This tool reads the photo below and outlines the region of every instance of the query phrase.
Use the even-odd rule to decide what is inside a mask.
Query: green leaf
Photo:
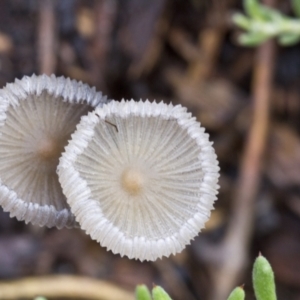
[[[153,300],[172,300],[168,294],[166,293],[164,289],[159,286],[155,286],[152,290],[152,292]]]
[[[260,20],[264,20],[264,15],[261,11],[261,6],[258,2],[258,0],[244,0],[244,7],[246,12],[251,18]]]
[[[270,38],[267,36],[258,32],[251,32],[249,33],[245,33],[240,35],[238,39],[238,41],[241,45],[248,46],[256,46],[261,44]]]
[[[247,30],[250,28],[251,24],[251,22],[249,18],[248,18],[244,15],[239,13],[235,13],[232,17],[232,19],[233,23],[242,29]]]
[[[264,17],[266,21],[279,21],[286,17],[280,12],[275,9],[273,9],[269,7],[265,6],[261,6],[261,12]]]
[[[264,5],[259,4],[258,0],[244,0],[244,6],[246,11],[249,16],[255,20],[266,21],[274,20],[278,21],[282,19],[284,16],[278,11]]]
[[[298,34],[283,34],[278,37],[278,41],[280,45],[284,46],[288,46],[293,45],[299,42],[300,40],[300,35]]]
[[[300,0],[292,0],[292,7],[294,12],[296,16],[300,18]]]
[[[228,298],[227,300],[244,300],[245,298],[245,293],[243,288],[241,287],[236,287],[231,293]]]
[[[136,300],[152,300],[152,299],[149,289],[145,286],[147,285],[138,285],[136,288],[135,292],[136,298]]]
[[[253,283],[255,294],[257,300],[276,300],[275,284],[273,271],[270,264],[269,263],[266,258],[260,255],[256,260],[254,264],[252,277],[253,275]]]

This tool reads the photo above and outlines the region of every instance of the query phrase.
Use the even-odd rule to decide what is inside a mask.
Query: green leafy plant
[[[255,295],[257,300],[277,300],[275,287],[274,274],[271,266],[269,263],[266,258],[261,255],[259,255],[259,256],[256,260],[253,267],[253,273],[252,273],[254,292],[255,290]]]
[[[272,268],[266,258],[261,255],[259,255],[254,263],[252,275],[253,283],[255,294],[257,300],[277,300],[275,287],[274,274]],[[148,288],[144,285],[138,285],[135,292],[136,300],[172,300],[165,290],[159,286],[155,286],[152,290],[152,297]],[[245,300],[245,293],[243,287],[237,287],[232,291],[227,300]]]
[[[152,290],[152,297],[148,288],[144,285],[138,285],[135,292],[136,298],[138,300],[172,300],[170,297],[162,287],[158,286],[154,286]]]
[[[244,300],[245,298],[245,293],[243,287],[236,287],[231,293],[228,298],[227,300]]]
[[[147,285],[138,285],[136,288],[135,293],[136,299],[139,300],[152,300],[151,294],[149,290],[146,286]]]
[[[257,46],[271,38],[277,38],[280,45],[286,46],[295,44],[300,41],[300,16],[300,0],[292,0],[292,5],[294,13],[297,18],[290,17],[285,15],[279,11],[261,4],[260,4],[258,0],[244,0],[243,3],[246,14],[236,13],[233,16],[233,21],[237,26],[246,31],[246,32],[240,35],[238,39],[239,43],[246,46]]]

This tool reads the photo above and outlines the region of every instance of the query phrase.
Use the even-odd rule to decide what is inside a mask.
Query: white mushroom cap
[[[6,212],[10,212],[10,216],[28,222],[42,226],[70,227],[74,226],[75,221],[60,187],[56,170],[61,153],[66,145],[82,115],[107,101],[102,95],[85,84],[61,77],[57,78],[53,75],[49,77],[45,75],[37,76],[33,75],[6,85],[0,92],[0,204]]]
[[[132,101],[111,102],[82,118],[71,140],[61,158],[58,169],[59,179],[72,211],[83,229],[103,246],[115,253],[142,260],[152,260],[179,252],[197,235],[208,219],[216,197],[218,187],[219,167],[212,145],[200,124],[180,105],[175,106],[162,103],[136,102]]]

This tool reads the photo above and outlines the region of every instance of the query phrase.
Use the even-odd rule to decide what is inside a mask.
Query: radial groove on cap
[[[152,260],[179,252],[197,235],[209,217],[216,197],[219,168],[215,153],[204,130],[185,108],[162,103],[136,102],[132,101],[117,102],[113,101],[83,117],[60,160],[58,169],[59,179],[72,211],[83,229],[102,245],[116,253],[140,260]]]
[[[33,75],[6,85],[0,92],[0,204],[6,212],[10,212],[10,217],[15,217],[19,220],[43,226],[54,227],[74,227],[75,221],[60,187],[56,171],[60,156],[70,137],[81,117],[98,106],[108,101],[101,93],[81,82],[60,77],[42,75],[38,76]]]

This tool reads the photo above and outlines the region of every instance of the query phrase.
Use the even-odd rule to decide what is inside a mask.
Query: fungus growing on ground
[[[152,260],[180,252],[199,232],[209,217],[216,197],[219,168],[215,153],[203,128],[182,106],[160,103],[126,101],[118,102],[113,101],[83,117],[60,160],[58,169],[59,179],[72,211],[81,227],[103,246],[115,253],[142,260]]]
[[[106,102],[106,98],[85,84],[61,77],[57,78],[53,75],[49,77],[45,75],[39,76],[33,75],[6,85],[0,92],[0,204],[6,212],[10,212],[10,217],[15,217],[21,221],[30,222],[36,225],[61,228],[65,226],[70,228],[75,224],[75,220],[63,195],[56,171],[60,156],[80,119],[82,115],[86,114],[97,106]]]

